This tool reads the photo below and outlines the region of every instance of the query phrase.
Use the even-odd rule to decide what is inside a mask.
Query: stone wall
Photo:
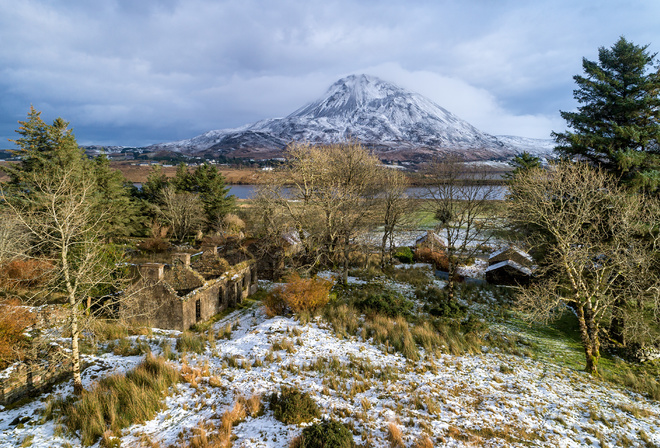
[[[46,359],[32,362],[19,362],[14,364],[4,371],[0,377],[0,404],[4,406],[11,404],[24,398],[38,395],[51,387],[58,382],[70,376],[71,372],[71,361],[63,361],[62,357],[51,354]]]

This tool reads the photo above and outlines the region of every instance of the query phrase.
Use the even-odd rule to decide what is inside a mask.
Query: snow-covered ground
[[[153,420],[124,429],[121,446],[180,446],[180,434],[188,434],[201,422],[218,422],[221,414],[232,407],[238,396],[266,395],[284,386],[294,385],[310,393],[322,410],[323,417],[340,420],[352,428],[358,445],[391,446],[386,437],[388,423],[394,422],[401,428],[405,445],[410,446],[423,434],[429,435],[435,446],[540,446],[555,447],[643,445],[643,439],[660,445],[660,404],[592,379],[586,374],[550,363],[507,354],[485,346],[480,354],[458,356],[423,353],[421,361],[413,362],[368,340],[355,337],[338,338],[327,323],[318,318],[305,325],[289,317],[268,318],[260,306],[231,313],[213,326],[218,331],[232,323],[231,339],[217,341],[201,355],[189,354],[174,363],[179,367],[186,365],[201,371],[196,384],[181,382],[166,399],[166,406]],[[68,435],[53,421],[40,422],[39,412],[45,401],[37,400],[17,408],[0,412],[0,447],[20,446],[27,437],[32,437],[31,446],[48,447],[80,446],[80,442]],[[233,447],[288,447],[291,440],[302,431],[301,427],[279,423],[267,409],[262,416],[247,418],[233,429]],[[95,364],[84,372],[85,386],[90,387],[99,377],[134,367],[141,358],[106,354],[89,359]],[[178,332],[157,332],[149,338],[142,336],[157,354],[164,340],[174,344]],[[71,383],[65,383],[55,388],[52,394],[65,395],[71,393]],[[22,424],[15,423],[25,416],[32,419]],[[273,350],[274,346],[289,346],[288,350]],[[412,293],[402,284],[400,290]]]

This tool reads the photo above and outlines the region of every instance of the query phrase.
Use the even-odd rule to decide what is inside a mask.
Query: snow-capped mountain
[[[378,152],[384,158],[407,160],[424,158],[437,152],[460,152],[469,160],[486,160],[510,158],[520,151],[513,145],[507,145],[493,136],[480,131],[473,126],[419,94],[406,90],[375,77],[366,75],[352,75],[335,82],[323,97],[301,108],[284,118],[263,120],[240,128],[211,131],[191,139],[155,145],[149,148],[159,150],[165,149],[193,153],[217,153],[240,157],[263,158],[277,156],[290,142],[333,143],[355,139]]]
[[[539,139],[505,135],[498,135],[496,138],[506,146],[516,150],[518,153],[527,152],[535,156],[542,158],[548,158],[553,156],[553,151],[557,143],[552,139]]]

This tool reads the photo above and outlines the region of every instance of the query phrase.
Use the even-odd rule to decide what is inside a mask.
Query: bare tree
[[[171,230],[173,237],[180,242],[203,227],[205,217],[203,207],[198,194],[186,192],[177,193],[172,185],[165,186],[160,194],[160,202],[157,207],[159,216]]]
[[[413,220],[413,207],[407,193],[410,183],[406,175],[396,170],[389,169],[384,171],[380,177],[382,182],[381,189],[379,196],[379,211],[378,211],[383,228],[383,234],[380,247],[381,257],[381,268],[384,268],[387,259],[391,260],[391,255],[394,245],[394,235],[396,231],[406,224],[410,224]]]
[[[347,283],[349,255],[352,244],[357,236],[372,224],[379,190],[379,161],[357,142],[349,142],[341,144],[321,146],[306,144],[295,144],[287,149],[288,166],[276,176],[271,176],[268,184],[263,185],[259,193],[263,210],[270,210],[264,220],[276,226],[279,232],[294,228],[305,249],[309,269],[313,269],[327,262],[342,266],[343,281]]]
[[[30,253],[48,257],[55,266],[49,277],[50,296],[65,297],[71,338],[71,358],[75,392],[82,391],[79,341],[83,327],[89,316],[90,301],[97,296],[101,286],[112,283],[115,265],[102,244],[104,229],[105,211],[99,208],[95,179],[91,176],[72,167],[59,170],[46,177],[37,171],[25,173],[25,182],[30,185],[30,190],[14,190],[9,194],[4,195],[8,211],[30,235]]]
[[[436,158],[429,163],[424,172],[424,176],[427,204],[439,224],[436,229],[437,233],[445,238],[447,242],[446,252],[448,260],[448,282],[447,286],[449,300],[453,300],[455,293],[455,283],[458,267],[477,254],[481,244],[485,244],[490,238],[490,231],[496,219],[490,213],[489,201],[497,199],[497,187],[490,183],[488,171],[478,166],[465,163],[461,157],[454,155],[444,155]]]
[[[11,213],[4,211],[0,211],[0,267],[18,256],[24,255],[29,247],[29,235],[27,231],[18,219]]]
[[[519,304],[533,319],[547,320],[566,303],[576,312],[586,360],[586,371],[596,375],[600,357],[601,337],[608,321],[612,318],[619,297],[626,296],[627,302],[635,305],[626,309],[637,314],[636,332],[649,332],[648,319],[658,308],[658,290],[657,261],[654,252],[657,248],[657,235],[653,236],[652,231],[659,218],[657,202],[649,198],[628,194],[618,186],[616,180],[605,172],[582,163],[561,162],[546,170],[535,168],[517,176],[510,185],[511,192],[508,202],[509,218],[514,225],[525,228],[529,243],[540,255],[537,277],[541,279],[519,293]]]

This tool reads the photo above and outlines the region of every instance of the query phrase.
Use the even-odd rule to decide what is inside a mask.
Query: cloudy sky
[[[80,144],[139,145],[189,138],[209,130],[235,127],[262,119],[284,116],[321,96],[334,81],[349,74],[368,73],[420,93],[490,134],[548,138],[551,131],[565,129],[558,111],[575,109],[572,76],[581,72],[582,56],[595,61],[599,46],[611,47],[621,34],[636,44],[650,44],[650,51],[660,52],[660,0],[410,0],[406,1],[372,0],[235,0],[0,0],[0,148],[13,146],[6,140],[15,136],[17,121],[25,118],[31,103],[48,122],[59,116],[69,121]]]

